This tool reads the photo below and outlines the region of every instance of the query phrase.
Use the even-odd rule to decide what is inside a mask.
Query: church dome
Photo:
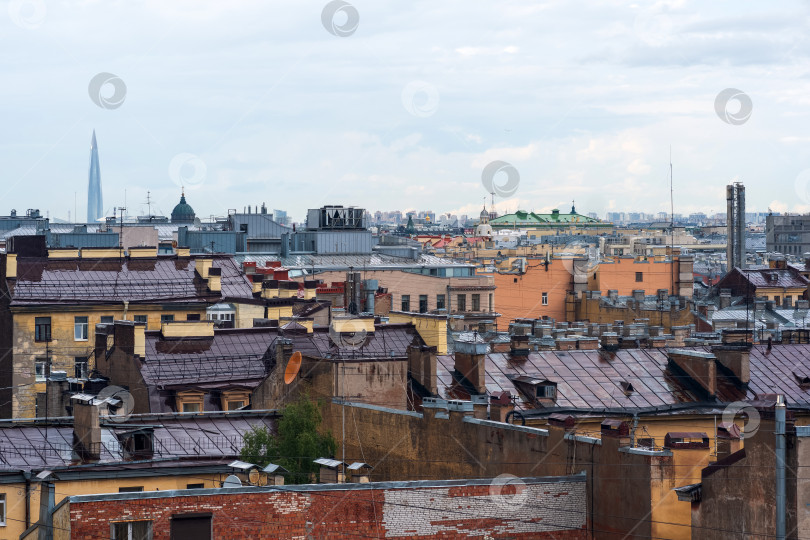
[[[183,192],[179,203],[174,208],[171,214],[171,223],[186,223],[190,224],[194,223],[196,216],[192,207],[187,203]]]

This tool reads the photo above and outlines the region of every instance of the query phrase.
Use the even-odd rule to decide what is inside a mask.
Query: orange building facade
[[[646,294],[656,294],[659,289],[665,289],[677,295],[692,297],[692,257],[678,257],[673,261],[635,260],[631,257],[617,257],[602,261],[592,268],[576,259],[551,258],[547,261],[543,258],[526,258],[525,270],[484,272],[479,273],[492,276],[497,293],[496,309],[501,315],[499,326],[518,318],[537,318],[547,316],[559,321],[566,321],[566,294],[570,291],[601,291],[605,296],[609,290],[617,290],[619,295],[631,295],[634,290],[644,290]]]

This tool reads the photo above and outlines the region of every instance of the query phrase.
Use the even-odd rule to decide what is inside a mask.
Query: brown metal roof
[[[487,391],[492,394],[508,390],[516,394],[516,387],[510,377],[541,377],[557,383],[556,407],[589,409],[662,407],[684,403],[700,402],[704,399],[694,391],[691,383],[684,375],[669,368],[666,351],[662,349],[622,349],[611,353],[598,350],[532,352],[528,356],[514,357],[508,353],[491,353],[486,355],[485,364]],[[718,371],[717,400],[727,403],[742,400],[754,400],[757,395],[776,392],[784,394],[788,404],[810,404],[810,388],[794,376],[794,372],[810,371],[810,344],[775,344],[769,353],[765,345],[752,347],[750,354],[750,382],[747,389],[742,389]],[[448,399],[462,397],[465,392],[454,379],[454,359],[451,354],[438,357],[437,368],[437,380],[441,396]],[[616,379],[631,383],[634,391],[627,396],[616,383]],[[698,352],[711,352],[710,346],[683,349]],[[534,408],[534,405],[517,403],[518,408]]]

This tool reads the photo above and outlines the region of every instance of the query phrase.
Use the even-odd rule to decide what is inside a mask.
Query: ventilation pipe
[[[364,288],[366,295],[365,311],[373,314],[375,309],[375,294],[378,289],[378,280],[372,280],[365,280],[364,284]]]
[[[777,540],[784,540],[786,537],[786,479],[785,472],[786,450],[786,407],[783,395],[778,395],[775,410],[776,462],[776,536]]]

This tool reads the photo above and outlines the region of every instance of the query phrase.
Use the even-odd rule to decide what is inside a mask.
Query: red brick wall
[[[172,514],[211,512],[213,516],[213,536],[218,539],[313,537],[323,539],[354,537],[362,538],[411,537],[442,539],[480,537],[585,539],[585,481],[569,481],[525,484],[515,478],[509,485],[494,484],[398,489],[366,489],[298,492],[265,490],[248,493],[219,493],[212,495],[180,496],[123,500],[101,500],[70,503],[71,538],[91,540],[108,533],[111,521],[152,520],[154,539],[168,539],[170,535],[170,519]]]

